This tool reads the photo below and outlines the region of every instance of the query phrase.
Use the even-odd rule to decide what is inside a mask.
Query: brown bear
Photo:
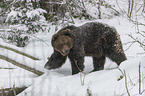
[[[108,26],[110,25],[100,23],[98,22],[90,22],[78,27],[71,25],[73,26],[68,26],[59,30],[54,36],[53,34],[52,40],[51,42],[54,49],[54,51],[47,63],[45,64],[45,68],[50,70],[51,69],[55,69],[60,67],[64,64],[67,57],[67,55],[70,60],[72,69],[72,74],[76,74],[83,70],[84,68],[84,56],[92,56],[93,60],[93,65],[94,69],[92,71],[104,70],[105,58],[108,57],[113,61],[116,62],[118,66],[119,66],[121,62],[126,60],[126,57],[123,50],[121,41],[119,35],[116,30],[115,28]]]

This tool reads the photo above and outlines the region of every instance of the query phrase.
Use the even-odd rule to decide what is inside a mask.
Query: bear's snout
[[[52,69],[48,66],[47,62],[44,67],[45,68],[49,70]]]
[[[64,51],[60,52],[63,56],[67,56],[65,55],[69,54],[69,50],[62,50]]]
[[[62,54],[64,54],[64,55],[69,53],[69,50],[67,48],[66,50],[62,50]]]
[[[69,50],[65,50],[65,53],[69,53]]]

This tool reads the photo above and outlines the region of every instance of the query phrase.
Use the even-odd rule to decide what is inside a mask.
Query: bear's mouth
[[[66,50],[63,52],[64,51],[60,52],[63,56],[66,56],[69,52],[69,50]]]
[[[69,55],[67,54],[71,51],[69,49],[63,50],[62,51],[55,49],[57,51],[62,55],[64,56]]]

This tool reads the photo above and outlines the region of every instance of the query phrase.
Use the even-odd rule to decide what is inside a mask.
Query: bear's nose
[[[49,70],[50,69],[48,65],[46,65],[43,67]]]
[[[69,53],[69,50],[65,50],[65,53]]]

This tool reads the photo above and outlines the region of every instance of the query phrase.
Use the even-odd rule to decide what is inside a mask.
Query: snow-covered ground
[[[2,88],[6,88],[13,87],[14,84],[16,86],[14,87],[27,86],[31,86],[28,88],[20,94],[17,96],[127,96],[127,90],[128,88],[130,95],[131,96],[145,96],[145,92],[142,91],[145,90],[145,61],[144,63],[145,58],[145,54],[138,54],[140,53],[144,53],[143,49],[140,47],[138,43],[134,43],[128,50],[126,50],[129,46],[129,44],[124,44],[133,40],[126,34],[131,34],[136,37],[136,29],[135,25],[131,23],[126,19],[123,17],[115,17],[111,19],[98,20],[100,21],[98,22],[106,23],[110,25],[115,27],[120,35],[127,58],[127,60],[122,63],[119,67],[122,71],[123,72],[125,71],[127,79],[127,84],[125,82],[125,77],[118,81],[119,77],[123,75],[120,70],[116,68],[118,66],[113,62],[111,61],[107,58],[105,65],[105,69],[97,72],[89,73],[92,69],[93,65],[92,64],[92,60],[90,57],[86,57],[85,60],[85,68],[84,73],[86,73],[86,76],[82,73],[75,75],[71,75],[71,68],[69,60],[66,61],[66,62],[61,68],[54,70],[49,71],[43,68],[43,67],[47,61],[47,57],[50,57],[53,51],[53,49],[51,45],[51,36],[55,33],[54,31],[54,27],[53,25],[49,33],[38,33],[36,36],[44,41],[39,40],[36,38],[31,41],[27,46],[23,48],[19,48],[15,46],[6,43],[2,40],[0,38],[0,45],[3,45],[11,47],[36,57],[40,59],[36,61],[26,57],[22,56],[11,51],[6,49],[0,48],[0,55],[4,55],[10,58],[27,65],[35,68],[41,71],[46,72],[41,76],[39,76],[39,77],[32,73],[20,68],[13,65],[3,60],[0,60],[0,67],[4,68],[15,68],[13,69],[0,69],[0,87]],[[141,64],[141,90],[143,93],[142,95],[138,95],[139,93],[139,64]],[[88,21],[83,20],[85,21],[75,23],[78,26],[83,24]],[[139,26],[140,30],[144,30],[143,28]],[[139,37],[143,40],[144,38]],[[126,89],[126,85],[127,85],[127,89]],[[88,95],[91,94],[93,95]]]

